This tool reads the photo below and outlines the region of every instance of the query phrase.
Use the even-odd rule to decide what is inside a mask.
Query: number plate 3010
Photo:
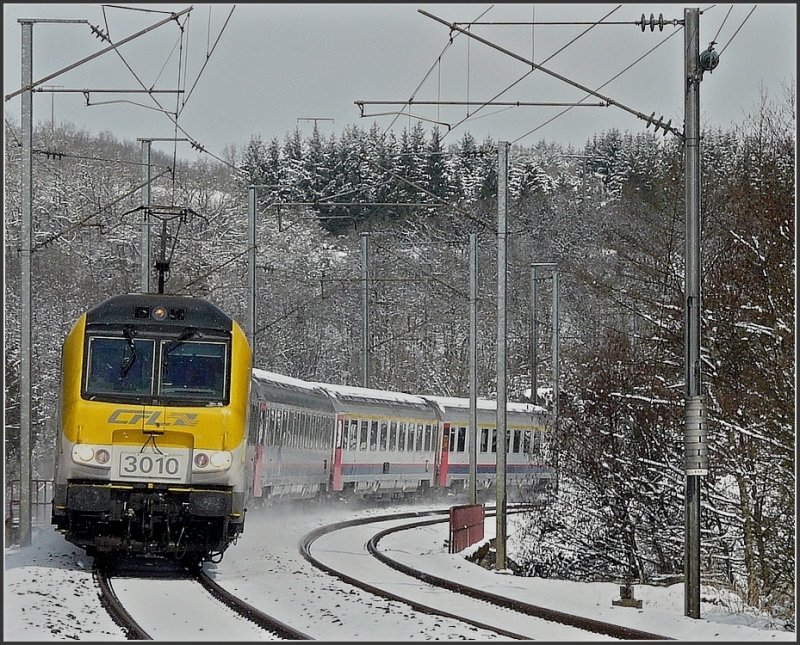
[[[119,455],[119,477],[122,479],[182,481],[186,480],[188,458],[186,454],[167,452],[160,453],[152,452],[131,452],[125,451]]]

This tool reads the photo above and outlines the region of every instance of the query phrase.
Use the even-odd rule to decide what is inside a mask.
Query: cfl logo
[[[162,415],[162,411],[143,412],[139,410],[131,409],[115,409],[106,421],[110,424],[115,424],[158,427],[181,426],[192,427],[198,425],[198,415],[195,413],[183,413],[173,412],[165,415],[164,421],[160,421]]]

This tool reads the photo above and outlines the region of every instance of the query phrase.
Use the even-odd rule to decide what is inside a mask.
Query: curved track
[[[401,563],[381,553],[376,546],[383,537],[395,532],[447,521],[445,516],[392,526],[366,539],[366,550],[375,558],[393,570],[441,590],[447,590],[446,594],[425,593],[433,601],[425,604],[404,594],[402,588],[410,585],[390,581],[388,576],[374,574],[368,577],[382,579],[379,586],[350,574],[351,568],[335,567],[325,563],[311,553],[312,545],[324,536],[339,530],[345,530],[378,522],[406,520],[422,516],[439,516],[448,514],[449,510],[415,512],[346,521],[320,528],[306,535],[301,542],[301,554],[316,567],[348,583],[382,597],[407,603],[418,611],[437,614],[465,622],[475,627],[488,630],[509,638],[522,639],[540,639],[543,633],[552,633],[554,626],[559,627],[559,639],[590,640],[599,635],[612,639],[637,640],[672,640],[664,636],[525,603],[470,587],[423,572]],[[482,604],[467,611],[452,608],[464,604],[450,602],[446,597],[454,592]],[[525,508],[517,507],[507,512],[522,512]],[[492,620],[486,618],[494,613],[496,617]],[[482,616],[483,620],[477,620],[471,616]],[[517,629],[509,629],[509,625],[518,625]]]

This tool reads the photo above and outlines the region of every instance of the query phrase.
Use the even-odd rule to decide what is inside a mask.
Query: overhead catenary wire
[[[91,219],[106,211],[110,208],[133,194],[147,184],[147,181],[136,186],[96,211],[89,214],[73,224],[49,236],[44,240],[32,246],[31,253],[47,246],[51,244],[71,231],[82,226]],[[168,168],[151,179],[153,181],[171,172],[171,168]]]
[[[747,15],[731,37],[719,53],[719,56],[721,56],[736,36],[755,10],[758,5],[754,5],[753,7]]]
[[[440,67],[442,57],[449,47],[453,44],[454,38],[452,34],[451,35],[448,42],[438,56],[435,62],[431,66],[415,89],[412,93],[409,102],[413,101],[416,94],[428,78],[433,70],[438,64]],[[383,134],[385,134],[389,131],[402,113],[402,110],[392,121],[387,127]],[[480,14],[477,19],[479,19],[492,9],[494,5],[492,5]]]
[[[622,70],[613,76],[595,90],[595,92],[603,88],[615,80],[628,71],[661,46],[667,41],[681,31],[682,27],[667,36],[653,47]],[[516,138],[511,143],[515,143],[532,134],[561,116],[573,108],[570,106],[539,125]],[[589,92],[579,101],[583,101],[592,96],[596,96],[596,93]],[[678,133],[681,137],[683,133]]]
[[[209,151],[192,137],[178,122],[179,110],[173,118],[172,113],[165,109],[150,91],[146,85],[131,67],[116,47],[114,50],[142,88],[147,91],[149,97],[158,107],[172,122],[176,131],[178,130],[188,138],[193,148],[212,157],[221,163],[231,168],[240,174],[242,171],[234,165]],[[177,18],[187,12],[185,11],[178,14],[172,14],[180,28],[183,32],[183,26]],[[233,11],[232,9],[218,37],[217,42],[218,42]],[[191,94],[194,89],[194,84],[188,93]],[[188,95],[184,100],[184,106],[188,99]],[[202,74],[205,64],[199,73]],[[185,24],[188,20],[188,16],[184,21]]]
[[[609,24],[604,22],[606,18],[618,10],[623,5],[618,5],[599,20],[591,24],[590,27],[579,34],[563,46],[546,58],[542,63],[543,64],[548,62],[582,37],[599,24]],[[472,120],[475,114],[504,94],[536,70],[533,66],[531,69],[504,89],[499,92],[492,98],[483,105],[474,111],[472,117],[465,118],[451,127],[454,128],[468,120]]]
[[[727,20],[733,8],[732,4],[728,9],[728,10],[724,18],[721,23],[719,28],[712,41],[712,42],[717,43],[719,35]]]
[[[458,30],[472,38],[505,54],[527,65],[535,67],[545,73],[566,83],[591,94],[658,127],[682,137],[682,133],[673,127],[669,123],[665,124],[660,121],[656,121],[651,117],[639,111],[629,107],[586,86],[571,80],[559,74],[502,47],[467,31],[422,9],[418,9],[419,13],[431,18],[453,30]]]

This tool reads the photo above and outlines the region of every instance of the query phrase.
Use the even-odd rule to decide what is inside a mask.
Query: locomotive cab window
[[[152,340],[100,337],[89,337],[85,390],[88,395],[130,395],[135,396],[150,395],[152,391],[154,342]]]
[[[177,347],[173,341],[162,341],[162,362],[159,395],[180,398],[195,398],[200,397],[204,399],[221,400],[225,399],[225,376],[227,372],[227,355],[225,343],[213,342],[183,341]]]

